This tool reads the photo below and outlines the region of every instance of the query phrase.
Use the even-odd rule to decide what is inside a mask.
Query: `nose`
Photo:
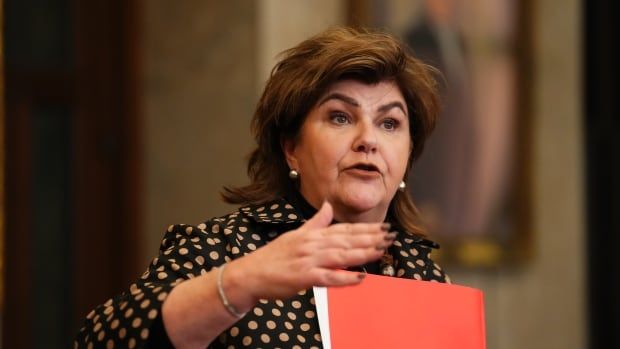
[[[377,140],[375,132],[372,125],[363,122],[358,124],[358,133],[355,140],[353,144],[353,150],[358,152],[371,153],[375,152],[377,149]]]

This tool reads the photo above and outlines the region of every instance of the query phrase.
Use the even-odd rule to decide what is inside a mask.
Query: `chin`
[[[384,195],[381,195],[374,190],[370,189],[362,188],[356,189],[358,190],[343,193],[340,195],[341,203],[346,207],[354,211],[361,212],[365,212],[382,206]]]

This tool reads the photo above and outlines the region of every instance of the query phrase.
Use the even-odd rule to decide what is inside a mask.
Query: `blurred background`
[[[0,160],[5,170],[0,172],[0,271],[2,348],[67,348],[87,311],[127,287],[149,264],[169,223],[197,223],[234,209],[218,200],[221,186],[246,183],[245,157],[254,145],[248,129],[254,106],[279,52],[332,25],[352,25],[382,28],[404,39],[418,56],[442,70],[445,111],[425,155],[414,169],[409,187],[425,215],[431,237],[443,246],[438,256],[454,283],[480,288],[485,294],[488,348],[620,348],[620,260],[615,252],[620,245],[620,147],[617,103],[613,96],[618,90],[617,43],[612,34],[618,26],[617,6],[610,1],[546,0],[282,0],[176,1],[150,0],[2,0]]]

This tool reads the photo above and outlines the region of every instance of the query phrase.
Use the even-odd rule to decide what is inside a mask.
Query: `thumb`
[[[317,213],[302,226],[308,228],[323,228],[329,226],[333,219],[333,209],[330,203],[326,201],[324,201],[321,207]]]

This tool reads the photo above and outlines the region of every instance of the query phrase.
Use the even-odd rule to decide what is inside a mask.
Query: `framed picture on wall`
[[[442,247],[437,254],[442,263],[479,267],[492,267],[502,264],[523,262],[531,253],[531,229],[528,169],[529,143],[530,74],[529,23],[525,20],[529,11],[528,1],[504,0],[428,0],[415,2],[399,0],[363,0],[349,2],[349,24],[386,30],[401,38],[412,48],[414,55],[441,72],[438,76],[443,108],[435,130],[426,144],[423,155],[413,166],[408,179],[408,187],[421,213],[431,238],[438,241]]]

